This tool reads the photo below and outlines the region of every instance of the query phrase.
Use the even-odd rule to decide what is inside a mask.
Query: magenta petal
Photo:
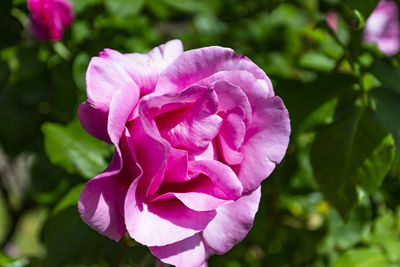
[[[116,152],[110,165],[104,172],[87,182],[80,196],[78,207],[82,220],[91,227],[102,234],[107,236],[117,242],[125,234],[126,230],[123,216],[120,212],[120,202],[119,198],[121,195],[125,195],[128,188],[124,186],[118,175],[121,167],[121,160],[119,154]]]
[[[128,91],[138,99],[139,95],[139,91],[135,89],[135,85],[132,80],[122,67],[117,64],[110,59],[105,57],[101,57],[103,53],[100,53],[100,57],[93,57],[90,62],[88,68],[86,75],[86,80],[88,101],[96,107],[108,107],[112,99],[114,93],[119,90],[125,89]]]
[[[203,230],[207,225],[215,216],[215,211],[209,211],[199,212],[189,209],[178,200],[174,199],[146,204],[143,200],[137,186],[139,181],[135,180],[131,185],[128,191],[125,203],[125,222],[129,233],[132,238],[141,243],[148,246],[163,246],[177,242],[189,237]]]
[[[251,119],[251,115],[252,111],[250,103],[246,95],[240,87],[232,84],[224,80],[217,80],[211,84],[211,88],[213,88],[218,96],[219,102],[218,111],[220,112],[222,111],[226,113],[234,109],[241,108],[244,114],[244,118],[242,120],[247,124]],[[255,81],[252,78],[251,81]]]
[[[252,226],[255,215],[257,211],[261,195],[261,189],[260,185],[257,189],[243,196],[233,203],[217,209],[217,216],[211,221],[203,232],[203,238],[207,245],[217,254],[223,254],[230,250],[235,245],[245,238]]]
[[[205,266],[206,255],[206,251],[203,242],[202,242],[200,234],[196,234],[191,237],[187,238],[183,240],[169,245],[158,247],[150,247],[151,253],[165,263],[171,264],[178,267],[188,267],[186,266],[195,267],[200,267]]]
[[[184,182],[190,180],[188,176],[188,152],[180,149],[171,148],[170,152],[167,159],[167,165],[166,170],[164,176],[164,182],[173,183],[177,183]]]
[[[382,52],[389,56],[394,55],[399,52],[400,48],[400,23],[398,15],[398,7],[395,1],[389,1],[381,0],[367,20],[365,25],[363,38],[365,42],[370,43],[375,43]]]
[[[183,51],[183,46],[180,40],[172,40],[151,50],[149,53],[145,54],[134,53],[130,54],[121,54],[113,50],[106,50],[109,56],[113,58],[125,69],[140,88],[141,95],[145,95],[153,92],[157,82],[159,73],[161,72],[179,56]]]
[[[177,112],[164,114],[156,121],[161,134],[173,147],[183,147],[192,150],[204,150],[217,135],[222,124],[222,118],[216,114],[218,106],[218,99],[216,93],[212,90],[206,90],[190,108],[184,110],[177,115]]]
[[[191,172],[204,174],[209,177],[214,184],[223,192],[232,199],[236,199],[241,196],[243,188],[242,185],[236,175],[230,167],[218,161],[212,160],[200,160],[196,161],[189,161],[189,171]]]
[[[107,131],[108,115],[108,110],[104,110],[100,108],[96,108],[86,101],[79,105],[78,111],[78,115],[82,126],[88,133],[97,138],[108,143],[112,143],[109,136]]]
[[[252,74],[255,78],[265,80],[270,86],[270,80],[259,67],[246,57],[238,57],[232,49],[215,46],[191,50],[185,52],[170,65],[166,69],[160,76],[155,91],[157,94],[161,94],[174,92],[178,92],[193,84],[194,84],[220,71],[243,70]]]
[[[246,127],[243,121],[243,111],[240,112],[231,112],[225,117],[224,122],[219,135],[218,136],[219,145],[220,149],[220,153],[223,158],[228,165],[232,165],[241,164],[243,157],[242,153],[238,151],[243,142],[245,135],[246,131]],[[236,107],[241,111],[240,107]]]
[[[224,205],[228,204],[232,202],[232,200],[229,200],[218,198],[210,194],[197,192],[189,192],[185,193],[172,193],[175,197],[181,201],[184,205],[193,210],[198,211],[212,211]]]
[[[153,130],[149,122],[142,116],[136,119],[129,124],[128,127],[139,164],[143,170],[143,174],[141,178],[139,187],[143,188],[145,196],[152,194],[157,191],[158,187],[161,185],[166,167],[167,160],[170,149],[170,145],[159,136],[157,132]]]
[[[222,80],[238,87],[243,91],[248,99],[252,109],[254,112],[255,104],[260,98],[268,98],[274,95],[273,87],[269,80],[255,78],[254,75],[247,71],[239,70],[233,70],[229,71],[221,71],[210,76],[198,82],[203,86],[209,86],[216,82]]]
[[[247,129],[246,136],[240,151],[243,155],[243,160],[240,167],[235,166],[233,167],[243,185],[244,192],[248,192],[256,189],[265,178],[269,176],[279,162],[283,159],[288,145],[290,133],[290,122],[288,113],[282,101],[279,97],[271,97],[266,99],[261,97],[258,101],[254,103],[255,109],[249,128]]]
[[[207,176],[195,174],[192,180],[184,183],[164,183],[150,201],[154,202],[169,199],[175,197],[181,201],[184,205],[193,210],[198,211],[209,211],[214,210],[221,206],[231,203],[238,197],[227,194],[223,191]],[[237,181],[239,186],[241,187],[240,182]]]

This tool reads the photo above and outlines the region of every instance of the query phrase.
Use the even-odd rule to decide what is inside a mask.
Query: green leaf
[[[350,7],[355,10],[357,10],[365,17],[363,18],[368,18],[369,16],[375,8],[379,1],[380,0],[345,0],[345,3]]]
[[[108,145],[87,134],[80,125],[78,121],[75,121],[65,126],[60,124],[47,122],[42,125],[42,130],[44,134],[45,150],[51,162],[63,168],[71,173],[77,173],[86,178],[91,178],[103,171],[107,165],[106,157],[110,156],[111,149]]]
[[[84,20],[76,20],[72,25],[72,36],[73,40],[77,43],[80,43],[88,39],[90,36],[92,32],[91,31],[90,26],[88,22]]]
[[[111,14],[116,17],[123,18],[136,15],[139,12],[143,6],[144,2],[144,0],[104,0],[106,10]]]
[[[52,215],[46,223],[43,230],[42,235],[44,243],[47,249],[46,262],[43,266],[137,266],[134,264],[148,262],[142,266],[153,266],[152,259],[149,255],[148,249],[144,246],[140,246],[128,247],[124,238],[118,243],[98,233],[85,224],[80,218],[78,210],[76,206],[70,206]]]
[[[373,75],[379,80],[381,81],[383,87],[391,88],[392,89],[399,93],[400,93],[400,85],[399,81],[400,77],[400,69],[389,65],[389,64],[383,61],[379,60],[375,60],[375,61],[372,65],[370,70]]]
[[[84,92],[86,87],[85,78],[86,70],[88,66],[90,60],[90,56],[85,52],[81,52],[75,59],[73,63],[72,72],[73,70],[73,78],[76,85],[80,90]]]
[[[394,146],[392,137],[375,121],[371,115],[371,111],[358,107],[353,107],[349,114],[340,118],[333,123],[321,129],[317,134],[314,142],[312,146],[311,159],[316,180],[321,190],[325,196],[337,209],[344,218],[347,218],[350,210],[358,204],[358,187],[361,187],[368,195],[378,188],[389,170],[394,157]]]
[[[371,95],[373,103],[375,110],[375,115],[379,121],[387,131],[391,132],[394,138],[396,147],[398,153],[400,153],[400,121],[399,117],[400,111],[400,93],[395,92],[391,90],[383,88],[379,88],[372,91],[370,95]]]
[[[206,13],[210,6],[210,4],[208,4],[208,1],[184,0],[178,0],[180,1],[174,0],[164,0],[167,4],[181,12],[196,13],[196,14],[201,13]]]
[[[102,2],[102,0],[71,0],[71,1],[73,4],[74,11],[78,14],[84,11],[87,7],[98,4]]]
[[[44,243],[48,249],[47,254],[47,266],[59,266],[68,262],[73,262],[79,257],[87,253],[92,248],[96,246],[97,236],[98,234],[93,231],[87,226],[85,226],[80,217],[76,207],[70,207],[51,217],[47,222],[44,228],[43,235]]]
[[[284,99],[286,107],[287,107],[290,113],[292,128],[294,130],[298,129],[298,125],[304,121],[307,117],[325,104],[333,100],[341,95],[345,92],[351,89],[356,80],[353,76],[342,74],[333,73],[331,74],[319,74],[318,78],[312,82],[304,83],[296,81],[278,80],[275,89],[278,95]]]
[[[321,71],[328,72],[333,70],[336,64],[335,60],[321,53],[315,52],[316,51],[312,51],[306,53],[301,57],[299,62],[300,66],[304,68],[308,68]]]
[[[62,199],[58,202],[56,206],[53,210],[53,214],[56,214],[65,209],[71,206],[76,206],[78,202],[80,194],[84,187],[84,184],[78,184],[69,190]]]
[[[368,248],[361,248],[350,250],[341,255],[334,264],[333,267],[350,267],[348,266],[355,267],[389,267],[390,264],[383,253],[379,248],[375,247]]]

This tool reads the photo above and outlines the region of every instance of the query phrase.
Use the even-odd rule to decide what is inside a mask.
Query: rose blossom
[[[122,54],[114,50],[106,49],[91,60],[86,75],[88,100],[79,106],[79,116],[83,127],[94,136],[115,145],[115,151],[111,164],[105,171],[89,181],[81,194],[78,206],[83,221],[99,232],[117,241],[127,232],[136,241],[149,247],[152,254],[164,262],[178,266],[203,266],[209,254],[224,254],[246,236],[252,225],[260,200],[260,184],[283,158],[289,141],[290,128],[288,113],[281,99],[274,95],[271,82],[262,70],[246,57],[238,57],[233,50],[215,46],[183,52],[181,41],[173,40],[152,50],[147,54]]]
[[[329,10],[327,14],[326,15],[326,22],[331,29],[335,32],[337,32],[338,28],[338,14],[333,10]]]
[[[72,21],[74,16],[72,8],[72,4],[67,0],[27,0],[28,8],[31,12],[30,21],[30,30],[33,35],[37,38],[43,40],[51,40],[56,41],[61,39],[63,35],[63,30],[70,25]]]
[[[364,41],[368,43],[375,43],[382,52],[390,56],[395,54],[399,51],[400,47],[400,28],[398,16],[398,8],[396,3],[392,1],[381,0],[375,9],[369,17],[366,22],[364,33]]]

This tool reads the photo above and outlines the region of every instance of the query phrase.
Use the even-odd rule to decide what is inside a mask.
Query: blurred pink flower
[[[284,156],[289,142],[290,126],[288,113],[281,99],[274,94],[271,82],[264,72],[248,58],[237,56],[233,50],[216,46],[183,52],[183,46],[179,40],[173,40],[152,50],[146,54],[123,54],[107,48],[91,60],[86,74],[87,92],[88,99],[79,106],[80,121],[87,132],[100,139],[114,144],[116,149],[111,163],[105,171],[89,181],[81,193],[78,208],[84,222],[99,232],[117,241],[127,232],[136,241],[149,247],[151,252],[163,262],[179,266],[206,266],[206,258],[212,254],[223,254],[243,239],[251,228],[259,204],[261,193],[261,182],[268,177]]]
[[[43,40],[49,40],[56,41],[61,39],[63,35],[64,28],[70,26],[74,17],[71,1],[70,3],[68,0],[28,0],[28,8],[31,12],[30,21],[30,30],[33,35],[37,38]]]
[[[328,25],[333,31],[337,32],[338,28],[338,14],[333,10],[329,10],[326,16],[326,21]]]
[[[394,55],[399,51],[400,47],[400,28],[398,14],[398,7],[396,3],[392,1],[381,0],[375,9],[367,20],[364,31],[364,41],[368,43],[375,43],[381,51],[387,55]]]

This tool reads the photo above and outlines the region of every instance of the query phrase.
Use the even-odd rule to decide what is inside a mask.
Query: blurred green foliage
[[[292,128],[291,140],[285,159],[264,183],[260,208],[249,236],[224,256],[211,256],[208,266],[315,266],[364,266],[400,266],[400,83],[399,54],[389,58],[379,52],[375,46],[362,44],[363,26],[378,0],[292,0],[247,1],[231,0],[72,0],[76,16],[71,28],[66,31],[63,40],[57,43],[37,42],[27,32],[28,11],[25,0],[1,0],[0,8],[0,119],[3,123],[0,129],[0,266],[153,266],[155,261],[147,249],[127,237],[116,243],[94,232],[80,220],[76,207],[80,192],[85,182],[106,167],[112,152],[112,148],[86,134],[77,122],[77,106],[85,97],[85,73],[89,60],[106,47],[125,52],[146,52],[155,46],[174,38],[182,39],[186,50],[211,45],[219,45],[233,48],[241,55],[246,55],[262,68],[272,80],[276,94],[282,97],[290,113]],[[326,13],[331,10],[339,14],[338,31],[334,32],[325,22]]]

